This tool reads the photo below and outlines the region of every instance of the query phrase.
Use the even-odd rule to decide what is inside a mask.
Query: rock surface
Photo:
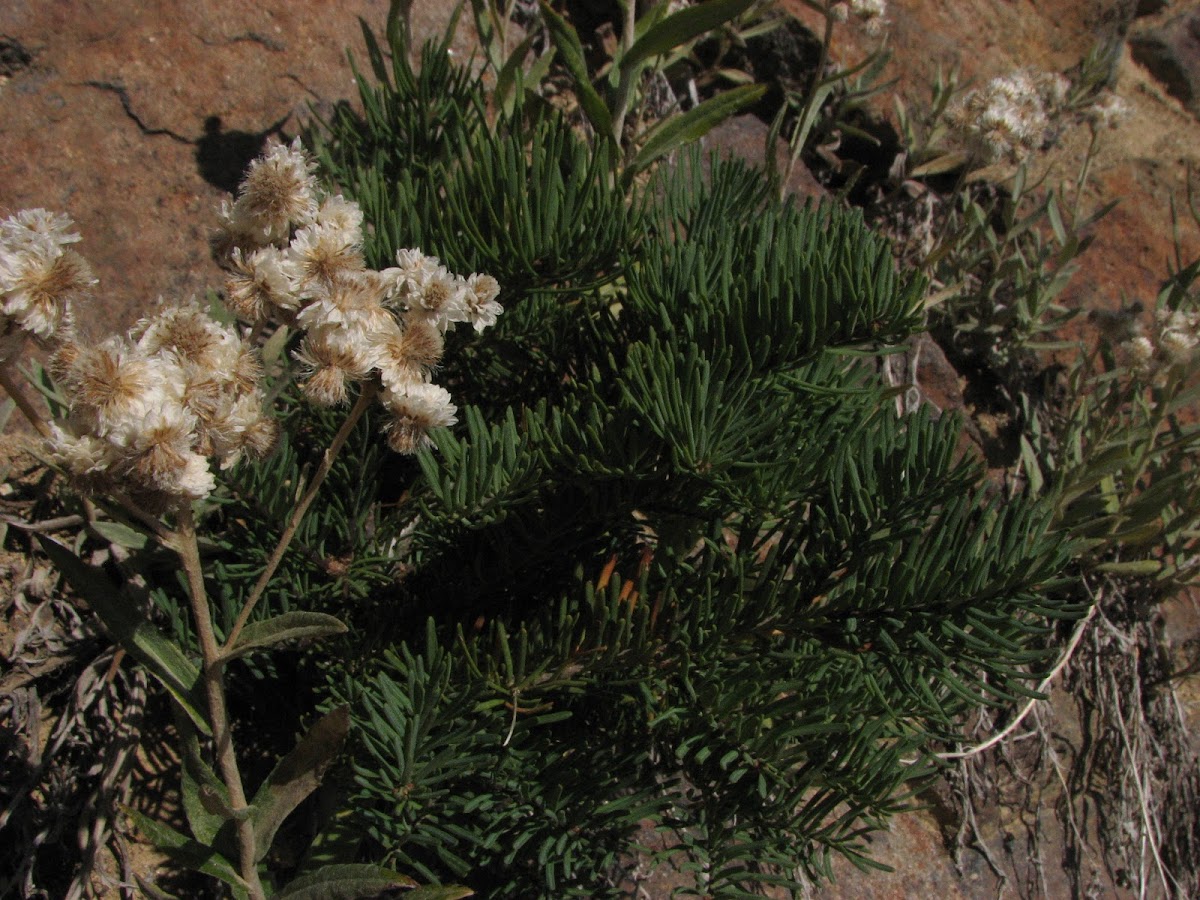
[[[1162,25],[1134,35],[1129,42],[1134,60],[1145,68],[1160,82],[1171,96],[1177,99],[1191,112],[1198,112],[1200,99],[1200,10],[1192,10],[1173,18]]]
[[[233,189],[267,137],[295,135],[313,105],[319,110],[356,94],[346,49],[362,57],[361,19],[380,31],[387,11],[387,0],[266,2],[151,0],[135,4],[114,0],[11,0],[0,9],[0,217],[37,205],[72,215],[84,240],[77,247],[92,263],[100,280],[101,305],[85,324],[102,333],[126,328],[159,297],[171,299],[199,295],[222,281],[206,243],[220,200]],[[425,1],[414,11],[413,30],[421,41],[443,31],[453,5]],[[471,43],[465,16],[456,46],[464,53]]]

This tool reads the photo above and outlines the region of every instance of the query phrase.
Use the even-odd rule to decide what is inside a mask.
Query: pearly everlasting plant
[[[163,303],[126,333],[92,342],[75,328],[74,305],[88,301],[96,282],[86,261],[67,246],[79,240],[68,217],[43,210],[26,210],[0,222],[0,368],[4,386],[42,433],[46,458],[83,493],[116,501],[118,522],[94,522],[100,534],[127,534],[130,521],[178,556],[185,576],[194,642],[174,643],[107,579],[60,544],[45,537],[41,546],[105,623],[113,638],[167,687],[180,709],[185,804],[193,838],[131,811],[138,828],[185,863],[223,880],[237,897],[263,900],[279,891],[261,865],[282,822],[317,786],[350,729],[347,709],[337,707],[318,720],[255,793],[246,789],[225,694],[229,662],[288,641],[326,638],[347,631],[340,619],[322,612],[291,610],[251,618],[351,431],[376,397],[387,413],[382,430],[391,449],[408,454],[430,446],[429,430],[454,424],[456,409],[447,390],[432,382],[449,329],[466,322],[479,331],[497,322],[499,283],[484,274],[461,278],[415,248],[398,252],[397,266],[380,271],[367,269],[362,254],[363,216],[356,203],[322,192],[314,177],[315,164],[296,142],[272,145],[250,167],[236,199],[224,204],[214,248],[228,271],[226,294],[229,307],[246,325],[219,320],[195,300]],[[286,388],[292,372],[300,374],[299,394],[318,407],[340,406],[357,390],[357,399],[299,492],[257,581],[230,615],[211,594],[196,529],[204,508],[194,505],[216,493],[220,471],[267,458],[280,441],[280,427],[268,399]],[[348,864],[311,870],[280,894],[363,897],[416,882],[382,867]],[[7,368],[30,338],[49,351],[49,370],[66,411],[61,420],[46,423],[14,385]],[[268,392],[259,349],[272,331],[293,342],[295,366]],[[414,897],[455,898],[470,892],[451,887],[409,892]],[[211,738],[210,753],[201,751],[200,738]]]
[[[382,400],[391,417],[384,427],[391,449],[408,454],[429,442],[428,430],[455,423],[457,411],[448,393],[430,382],[442,355],[444,334],[460,323],[470,323],[478,332],[495,323],[503,308],[496,301],[500,287],[494,278],[476,273],[467,278],[452,274],[439,260],[413,248],[396,251],[396,266],[377,271],[367,268],[363,255],[363,215],[357,204],[339,195],[321,196],[312,174],[314,165],[297,141],[290,146],[277,144],[251,166],[237,199],[222,209],[222,229],[215,242],[231,270],[225,290],[232,310],[259,330],[275,321],[304,332],[296,357],[303,371],[302,391],[309,400],[323,407],[345,404],[352,384],[368,382],[371,390],[383,389]]]

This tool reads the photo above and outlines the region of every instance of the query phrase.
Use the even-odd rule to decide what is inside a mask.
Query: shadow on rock
[[[235,193],[250,162],[260,155],[269,137],[274,136],[284,140],[282,129],[290,114],[262,131],[254,133],[237,130],[223,131],[221,117],[213,115],[205,119],[203,136],[197,140],[195,156],[199,173],[206,182],[227,193]]]

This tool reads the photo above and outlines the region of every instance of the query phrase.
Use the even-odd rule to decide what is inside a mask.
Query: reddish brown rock
[[[217,205],[268,136],[296,134],[311,104],[326,105],[356,94],[345,51],[363,56],[360,17],[380,32],[389,6],[386,0],[275,0],[271,2],[152,0],[136,4],[111,0],[14,0],[0,6],[0,136],[0,217],[37,205],[71,214],[84,238],[78,249],[91,261],[100,280],[98,307],[84,324],[101,333],[127,327],[159,297],[184,298],[220,284],[221,274],[210,258],[207,241]],[[452,6],[425,0],[414,8],[413,29],[420,41],[442,32]],[[467,53],[470,31],[462,24],[457,48]]]
[[[1130,46],[1134,60],[1145,68],[1164,86],[1168,93],[1194,112],[1200,111],[1200,10],[1190,10],[1175,17],[1159,26],[1134,35],[1130,39]]]
[[[723,155],[737,156],[755,166],[763,166],[766,159],[766,144],[769,128],[762,120],[749,112],[735,117],[713,128],[704,138],[702,144],[706,151],[711,150]],[[827,196],[827,192],[816,180],[809,169],[800,161],[796,161],[786,185],[788,192],[802,198],[808,197],[821,198]],[[781,139],[776,139],[776,163],[779,172],[786,171],[789,155],[786,142]]]

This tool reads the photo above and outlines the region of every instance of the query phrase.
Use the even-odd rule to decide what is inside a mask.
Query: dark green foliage
[[[733,363],[761,371],[790,367],[828,346],[871,340],[891,341],[914,331],[923,287],[919,279],[899,279],[886,241],[869,231],[859,216],[828,206],[802,209],[790,204],[781,208],[753,195],[735,174],[732,189],[716,199],[716,209],[681,207],[676,197],[681,188],[668,184],[658,239],[645,248],[637,248],[637,266],[627,261],[630,315],[635,333],[653,331],[681,342],[694,340],[709,355],[732,354]],[[734,165],[716,165],[713,180],[719,185]],[[685,174],[679,180],[694,191],[692,180]]]
[[[989,500],[976,464],[959,460],[957,422],[922,413],[898,419],[869,354],[919,328],[922,282],[895,272],[886,243],[841,209],[775,203],[763,176],[742,166],[685,155],[626,198],[608,179],[607,149],[586,143],[558,118],[475,120],[482,90],[427,53],[419,78],[403,67],[386,89],[362,83],[367,119],[336,118],[322,146],[330,176],[364,205],[378,264],[416,243],[463,271],[487,271],[502,282],[500,325],[447,353],[446,378],[462,408],[458,428],[439,431],[414,468],[396,468],[387,533],[404,535],[403,575],[382,589],[347,597],[351,616],[370,639],[332,681],[335,699],[351,703],[356,721],[352,814],[371,838],[365,851],[429,880],[464,881],[488,897],[624,896],[621,879],[641,838],[650,861],[682,858],[699,891],[722,898],[825,873],[834,851],[869,866],[865,837],[901,805],[966,707],[1027,694],[1045,658],[1030,646],[1054,617],[1075,615],[1047,593],[1068,559],[1062,541],[1047,535],[1048,512],[1030,502]],[[465,91],[464,110],[429,121],[417,109],[429,93]],[[405,169],[385,144],[402,133],[423,159]]]

